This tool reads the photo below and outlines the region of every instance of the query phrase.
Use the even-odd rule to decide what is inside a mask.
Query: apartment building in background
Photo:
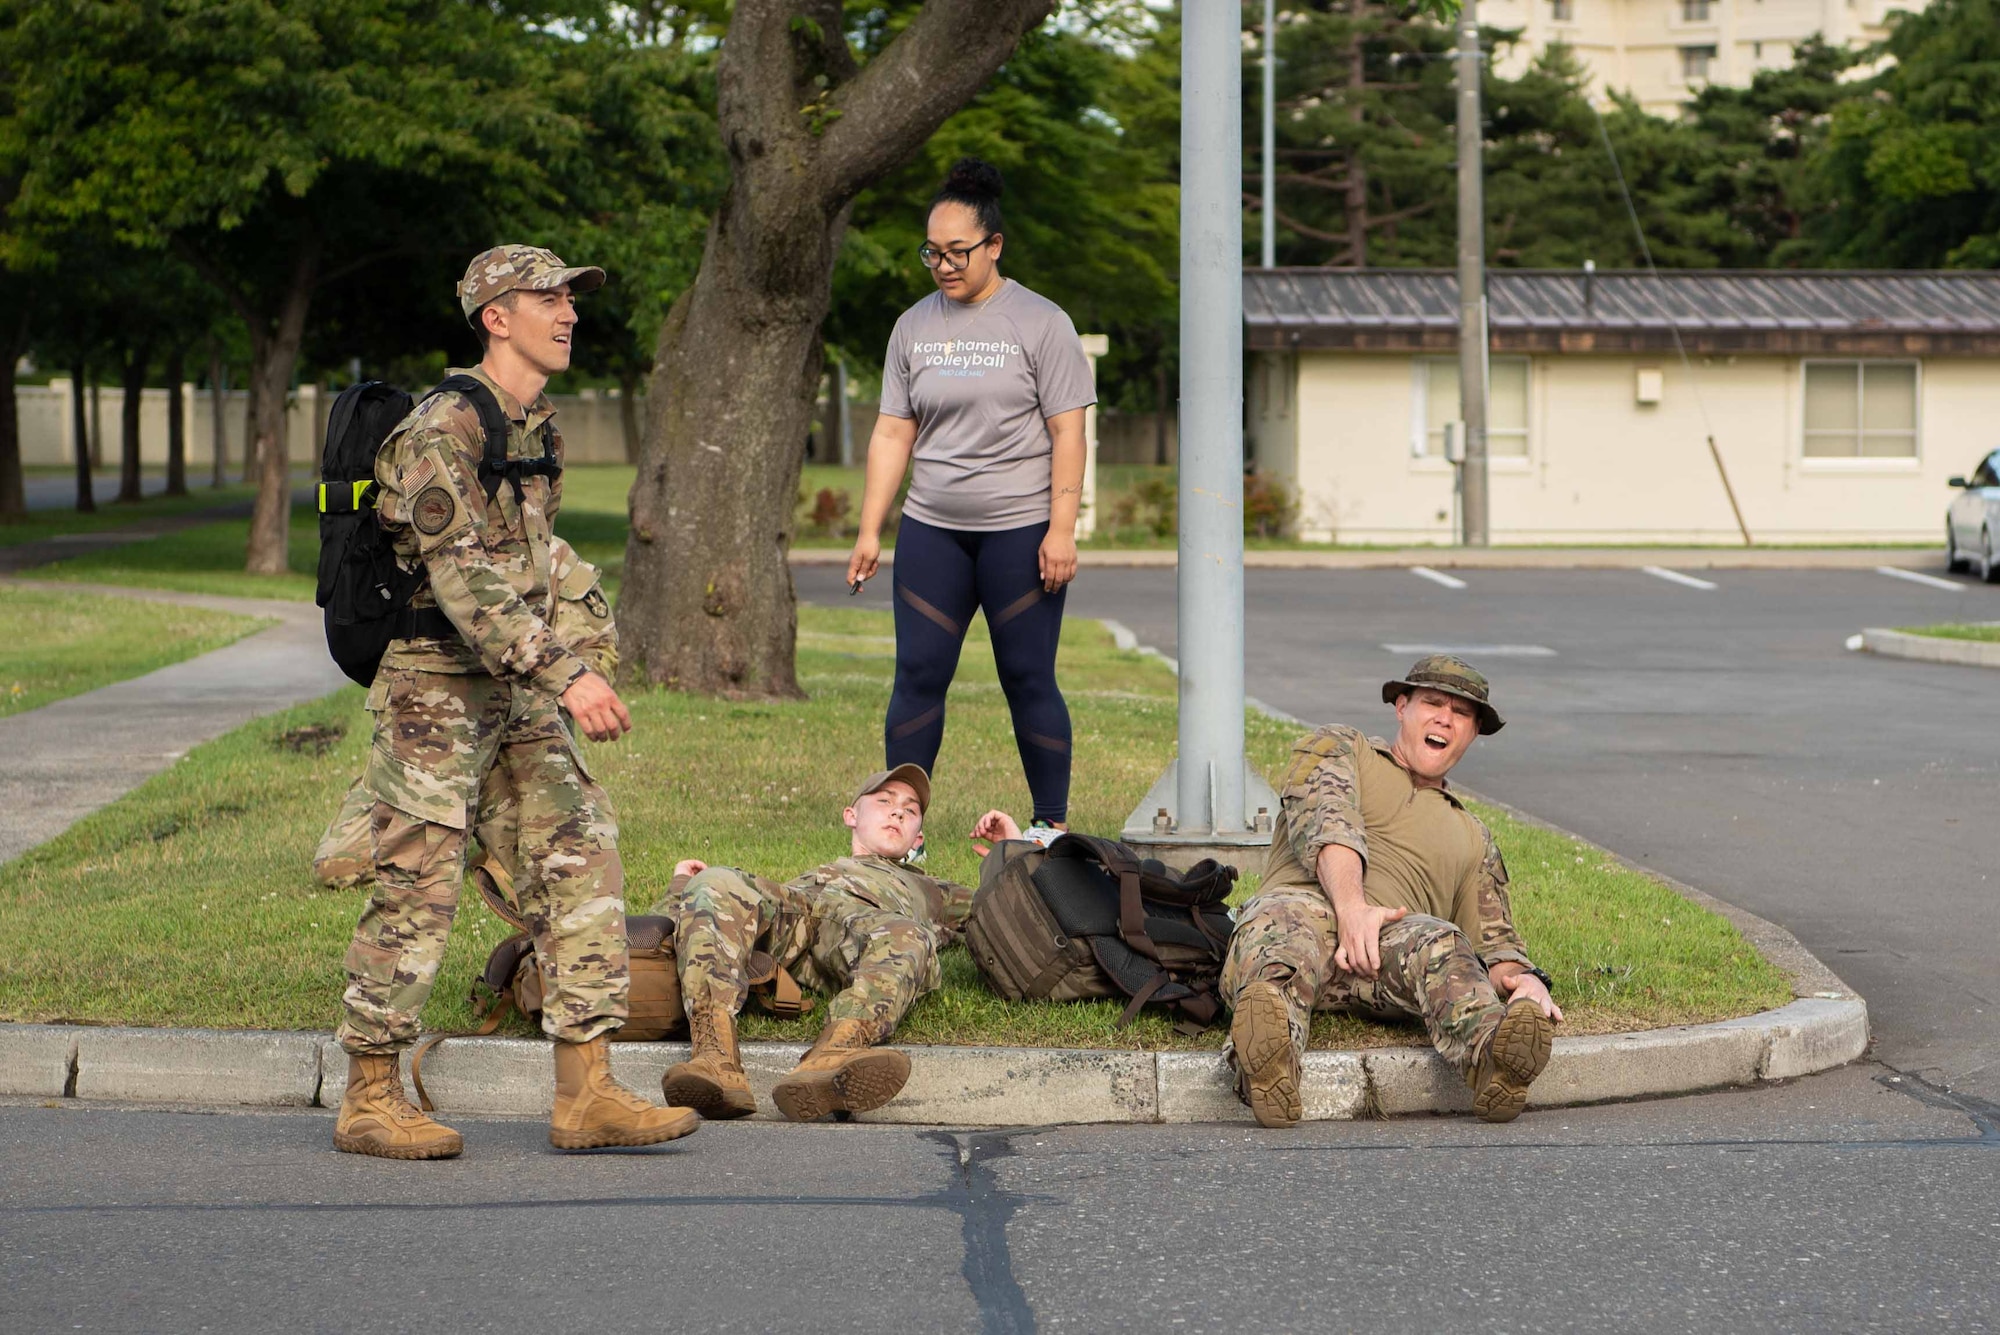
[[[1861,45],[1885,37],[1891,10],[1922,10],[1927,0],[1483,0],[1479,15],[1484,24],[1521,30],[1521,41],[1500,56],[1497,69],[1514,77],[1552,43],[1567,43],[1591,71],[1591,90],[1601,99],[1611,91],[1630,91],[1650,113],[1671,116],[1705,84],[1744,85],[1760,70],[1789,65],[1794,47],[1817,34],[1836,44]]]

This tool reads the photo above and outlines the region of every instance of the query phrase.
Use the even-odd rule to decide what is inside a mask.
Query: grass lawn
[[[290,572],[278,575],[252,575],[243,569],[250,522],[247,517],[221,521],[122,546],[84,554],[22,572],[22,578],[81,581],[219,595],[311,601],[315,591],[318,536],[316,511],[294,506],[291,518],[288,557]]]
[[[203,482],[190,484],[188,496],[172,498],[152,495],[137,503],[101,503],[94,512],[80,513],[72,509],[34,510],[21,517],[0,519],[0,546],[10,546],[70,534],[92,533],[124,527],[146,520],[197,512],[251,500],[253,489],[239,484],[214,489]]]
[[[228,644],[269,622],[220,612],[112,597],[0,585],[0,623],[8,629],[0,644],[0,718],[185,660]]]
[[[1987,642],[2000,642],[2000,623],[1946,623],[1929,626],[1900,628],[1903,633],[1932,637]]]
[[[313,845],[361,762],[368,740],[360,690],[350,689],[219,738],[42,849],[0,868],[0,935],[10,943],[9,967],[0,973],[0,1018],[326,1030],[336,1022],[342,956],[360,904],[356,894],[320,891],[308,874]],[[656,691],[630,700],[638,731],[616,745],[591,748],[591,762],[620,810],[631,908],[644,912],[681,856],[787,877],[846,850],[837,815],[855,779],[879,757],[880,720],[893,669],[889,614],[801,607],[800,675],[810,701],[740,704]],[[1727,925],[1646,878],[1615,867],[1598,849],[1491,815],[1510,860],[1517,917],[1571,1017],[1565,1033],[1606,1032],[1741,1015],[1788,1000],[1787,983]],[[1117,650],[1097,624],[1071,622],[1059,665],[1072,708],[1079,761],[1073,817],[1080,829],[1115,830],[1173,746],[1174,680],[1157,662]],[[987,805],[1024,812],[1028,800],[982,629],[975,627],[960,671],[930,824],[933,873],[973,881],[979,864],[962,834]],[[1115,1004],[1008,1005],[984,991],[961,947],[945,955],[946,988],[920,1002],[900,1032],[904,1041],[1122,1047],[1217,1047],[1221,1033],[1183,1040],[1154,1016],[1118,1033]],[[425,1022],[436,1030],[467,1026],[469,983],[506,929],[469,893]],[[1422,1042],[1420,1031],[1323,1016],[1315,1040],[1333,1046]],[[1287,753],[1291,729],[1256,715],[1248,727],[1253,756],[1268,767]],[[326,753],[285,747],[284,734],[309,723],[346,730]],[[805,1039],[816,1031],[816,1017],[786,1024],[753,1014],[745,1037]]]

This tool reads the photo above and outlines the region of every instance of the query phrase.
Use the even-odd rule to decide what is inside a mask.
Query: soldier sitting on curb
[[[690,1028],[692,1056],[664,1074],[663,1089],[670,1103],[694,1108],[709,1119],[737,1118],[754,1113],[756,1104],[741,1063],[734,1021],[748,993],[747,963],[753,950],[766,951],[804,986],[833,994],[826,1027],[797,1067],[776,1085],[772,1097],[788,1120],[811,1121],[832,1112],[873,1110],[900,1093],[911,1071],[906,1053],[876,1046],[888,1037],[917,998],[941,985],[938,951],[961,928],[971,906],[972,889],[924,875],[902,860],[917,842],[930,797],[929,777],[919,765],[907,764],[869,776],[841,817],[851,833],[851,853],[779,885],[741,871],[690,860],[676,864],[673,886],[649,912],[672,918],[682,992]],[[1022,833],[1005,813],[989,812],[973,832],[980,839],[1020,838]]]
[[[1228,1047],[1240,1095],[1265,1127],[1293,1126],[1302,1116],[1301,1061],[1314,1008],[1421,1017],[1437,1050],[1465,1073],[1479,1117],[1501,1123],[1518,1115],[1550,1054],[1554,1024],[1563,1017],[1512,923],[1504,861],[1488,829],[1449,792],[1444,778],[1478,736],[1502,729],[1484,677],[1456,657],[1432,654],[1381,690],[1384,703],[1394,703],[1398,725],[1394,743],[1374,742],[1352,727],[1327,726],[1299,739],[1282,785],[1281,808],[1259,894],[1240,909],[1221,983],[1234,1013]]]
[[[549,625],[555,639],[608,681],[616,676],[618,636],[610,605],[602,588],[598,569],[578,556],[564,539],[554,536],[550,545],[552,576],[557,595]],[[373,877],[370,825],[375,800],[358,776],[322,837],[314,857],[314,875],[326,888],[341,889],[364,887]],[[517,881],[520,871],[517,850],[519,800],[507,771],[498,767],[488,770],[481,783],[473,831],[480,844]]]

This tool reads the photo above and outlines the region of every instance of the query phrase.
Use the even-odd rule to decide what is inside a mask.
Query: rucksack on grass
[[[411,1076],[423,1111],[435,1111],[420,1074],[425,1056],[447,1038],[494,1035],[510,1011],[517,1011],[531,1023],[539,1025],[544,993],[530,927],[514,904],[510,875],[488,854],[470,867],[471,880],[490,909],[516,931],[493,948],[480,978],[473,984],[472,999],[479,1026],[466,1035],[441,1034],[424,1037],[411,1054]],[[679,982],[671,918],[657,915],[628,915],[628,1017],[624,1025],[610,1034],[612,1041],[651,1041],[686,1037],[688,1026]],[[794,978],[767,953],[752,952],[747,970],[753,995],[766,1010],[781,1018],[795,1018],[811,1008]]]
[[[328,648],[340,670],[359,684],[369,685],[392,638],[457,634],[443,614],[430,609],[410,613],[408,603],[423,578],[421,569],[402,569],[389,535],[377,522],[375,464],[380,450],[410,416],[419,401],[394,385],[368,380],[344,389],[331,407],[323,449],[318,497],[320,543],[316,604],[323,609]],[[440,393],[461,393],[472,403],[481,421],[486,444],[478,473],[490,501],[503,480],[511,480],[519,500],[523,475],[555,476],[562,471],[545,435],[540,459],[508,459],[510,424],[492,392],[473,376],[452,375],[424,395],[423,402]]]
[[[987,856],[964,936],[978,970],[994,992],[1011,1000],[1129,997],[1121,1029],[1148,1003],[1172,1009],[1182,1030],[1195,1033],[1215,1023],[1221,1011],[1216,989],[1233,924],[1224,903],[1237,877],[1236,868],[1205,859],[1184,873],[1176,871],[1116,841],[1065,832],[1044,850],[1029,842],[1002,842]]]

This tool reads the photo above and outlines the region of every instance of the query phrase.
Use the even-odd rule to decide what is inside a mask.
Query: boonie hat
[[[927,811],[930,795],[930,781],[927,773],[922,767],[913,763],[907,763],[894,768],[874,773],[865,780],[855,794],[850,806],[857,804],[862,798],[883,788],[890,782],[900,780],[908,784],[915,792],[921,813]]]
[[[509,292],[518,290],[545,291],[567,283],[575,294],[595,290],[607,280],[604,270],[595,266],[569,267],[549,249],[509,243],[488,250],[472,259],[458,288],[462,310],[468,322],[480,308]]]
[[[1382,701],[1392,704],[1401,696],[1421,688],[1437,690],[1470,701],[1477,709],[1480,735],[1497,734],[1505,725],[1504,720],[1489,701],[1489,684],[1484,676],[1461,659],[1447,654],[1432,654],[1418,660],[1404,678],[1385,682],[1382,688]]]

